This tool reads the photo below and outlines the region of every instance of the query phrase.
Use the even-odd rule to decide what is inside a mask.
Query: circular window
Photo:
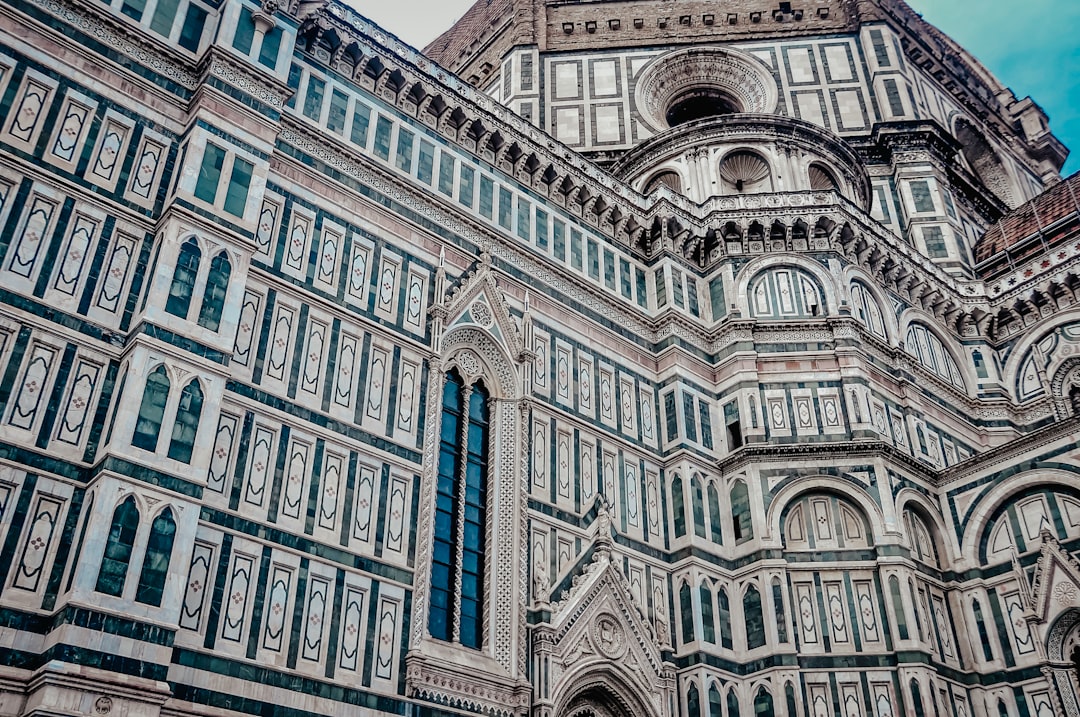
[[[636,84],[635,95],[637,107],[643,118],[656,129],[666,129],[696,120],[738,113],[773,114],[777,105],[778,93],[775,81],[769,70],[756,58],[732,49],[715,47],[699,47],[680,50],[657,58],[643,71]]]
[[[669,127],[675,127],[696,120],[737,113],[741,111],[737,101],[724,91],[713,88],[691,88],[671,102],[665,117]]]

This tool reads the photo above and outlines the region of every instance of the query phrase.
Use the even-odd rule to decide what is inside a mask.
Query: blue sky
[[[983,0],[976,2],[957,0],[908,0],[912,7],[970,51],[1020,98],[1031,96],[1049,114],[1052,131],[1068,146],[1075,149],[1062,173],[1067,174],[1080,170],[1080,8],[1078,0]],[[473,0],[350,0],[359,11],[410,44],[421,48],[454,22],[471,5]]]
[[[1073,150],[1063,171],[1067,175],[1080,169],[1080,3],[1075,0],[986,0],[976,3],[953,0],[909,0],[909,4],[930,22],[948,34],[977,58],[1020,98],[1031,96],[1049,115],[1051,128],[1056,136]]]

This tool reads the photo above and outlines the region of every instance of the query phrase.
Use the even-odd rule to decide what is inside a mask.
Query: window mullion
[[[455,553],[453,569],[453,593],[451,597],[452,623],[452,641],[460,644],[461,622],[461,599],[464,550],[464,530],[466,518],[466,508],[465,503],[467,466],[468,434],[470,422],[468,408],[473,386],[469,385],[463,388],[461,402],[462,412],[459,436],[459,455],[463,458],[459,461],[456,493],[454,502],[455,514]]]

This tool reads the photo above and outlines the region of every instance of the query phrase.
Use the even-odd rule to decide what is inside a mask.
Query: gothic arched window
[[[684,488],[682,479],[680,475],[676,474],[672,483],[672,507],[675,537],[683,537],[686,533]]]
[[[715,633],[712,595],[711,588],[708,582],[703,582],[699,588],[699,598],[702,618],[703,640],[708,643],[715,644]]]
[[[695,684],[691,684],[687,692],[687,711],[689,717],[701,717],[699,692]]]
[[[737,543],[741,543],[753,538],[753,529],[748,490],[745,483],[737,480],[730,491],[730,501],[735,538]]]
[[[733,645],[731,628],[730,605],[727,593],[725,589],[721,587],[717,594],[717,599],[719,618],[720,641],[723,648],[728,649],[732,649]]]
[[[760,593],[755,586],[750,586],[745,593],[743,600],[743,608],[747,643],[748,649],[755,649],[766,644],[764,618],[762,608],[762,601]]]
[[[896,575],[889,577],[889,586],[898,633],[899,639],[904,640],[909,639],[909,633],[906,616],[902,600],[900,584]]]
[[[738,697],[733,687],[728,693],[727,698],[727,717],[740,717],[740,707]]]
[[[916,679],[912,679],[910,683],[913,707],[916,717],[925,717],[925,710],[922,698],[921,691],[919,684]]]
[[[123,593],[129,563],[138,527],[140,516],[133,497],[129,496],[114,511],[110,528],[97,579],[96,591],[110,595],[120,597]]]
[[[708,693],[709,711],[709,717],[723,717],[722,710],[722,698],[718,686],[714,683],[710,688]]]
[[[986,626],[982,609],[979,601],[976,598],[972,603],[972,609],[976,626],[980,639],[983,650],[985,660],[989,662],[993,660],[994,656],[990,639]]]
[[[797,717],[798,713],[796,699],[793,684],[789,682],[785,684],[785,697],[787,710],[789,717]]]
[[[694,614],[692,603],[692,598],[690,585],[684,582],[680,588],[680,605],[682,637],[683,645],[688,644],[695,640],[694,627]]]
[[[165,308],[168,313],[187,319],[201,259],[201,251],[194,239],[189,239],[180,247]]]
[[[132,439],[132,445],[139,448],[153,452],[157,450],[157,444],[171,385],[163,365],[159,365],[147,378],[137,419]]]
[[[787,643],[786,618],[781,583],[779,579],[774,579],[772,586],[772,595],[777,623],[778,641],[782,643]]]
[[[723,544],[722,535],[722,529],[719,496],[715,484],[710,483],[707,490],[709,512],[710,518],[711,541],[717,544]]]
[[[443,398],[437,484],[436,512],[431,574],[431,599],[428,624],[431,636],[479,650],[483,645],[483,609],[489,427],[489,394],[480,381],[468,387],[454,370],[446,374]]]
[[[703,491],[701,481],[699,476],[695,475],[691,480],[692,494],[692,507],[695,535],[702,538],[706,537]]]
[[[152,524],[135,599],[139,602],[155,606],[160,606],[166,580],[174,542],[176,526],[171,509],[167,508],[156,517]]]
[[[173,427],[171,440],[168,451],[168,457],[185,463],[190,463],[194,444],[200,422],[203,399],[203,393],[198,380],[192,380],[182,391]]]
[[[758,717],[774,717],[774,708],[773,699],[770,693],[763,686],[759,688],[757,695],[754,700],[754,714]]]
[[[212,331],[218,331],[231,273],[231,265],[224,250],[212,260],[207,278],[198,320],[198,324]]]

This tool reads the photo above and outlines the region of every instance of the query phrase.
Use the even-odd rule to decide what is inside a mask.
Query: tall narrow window
[[[691,684],[687,692],[687,709],[688,717],[701,717],[699,692],[695,684]]]
[[[784,608],[783,595],[782,587],[779,578],[772,583],[772,595],[777,623],[778,641],[785,644],[788,640],[786,625],[786,616]]]
[[[754,708],[754,713],[756,717],[774,717],[774,708],[773,699],[771,695],[764,687],[760,687],[753,704]]]
[[[733,648],[729,599],[726,590],[721,587],[717,594],[717,599],[719,618],[720,641],[723,648],[728,649]]]
[[[483,646],[483,622],[485,541],[489,429],[489,396],[482,383],[466,386],[458,374],[453,371],[447,373],[444,387],[437,484],[436,510],[431,575],[431,601],[429,609],[429,631],[433,638],[458,642],[467,647],[478,649]]]
[[[122,595],[139,521],[139,513],[133,497],[129,497],[115,509],[97,580],[96,591],[118,597]]]
[[[723,717],[722,708],[722,698],[718,687],[715,682],[710,688],[708,693],[709,713],[709,717]]]
[[[738,698],[733,686],[729,691],[727,697],[727,717],[740,717],[740,707]]]
[[[797,717],[798,713],[794,688],[791,682],[785,684],[785,696],[787,711],[789,717]]]
[[[691,480],[692,491],[694,530],[696,536],[704,538],[706,534],[705,520],[703,498],[703,492],[700,477],[695,475]]]
[[[280,49],[281,40],[283,36],[283,30],[279,27],[273,27],[265,34],[260,48],[259,63],[273,70],[275,69]]]
[[[159,365],[147,378],[141,403],[132,439],[132,445],[149,451],[156,451],[159,435],[170,388],[170,382],[163,365]]]
[[[707,490],[710,523],[711,541],[717,544],[722,544],[722,528],[719,497],[715,484],[710,483]]]
[[[909,639],[909,632],[907,624],[906,615],[902,601],[901,590],[899,581],[896,576],[890,576],[889,581],[890,591],[899,639],[904,640]]]
[[[153,521],[136,594],[136,601],[155,606],[160,606],[172,552],[176,528],[171,509],[167,508]]]
[[[691,589],[688,583],[683,583],[679,591],[680,601],[682,640],[684,645],[694,641],[695,637],[694,630],[694,614],[692,603]]]
[[[986,626],[980,602],[973,599],[972,608],[977,629],[983,650],[985,660],[989,662],[993,660],[994,656],[988,632]]]
[[[207,143],[204,152],[194,192],[195,197],[210,204],[214,203],[216,198],[226,154],[225,150],[212,143]]]
[[[914,714],[918,717],[926,717],[925,713],[925,709],[922,698],[921,691],[918,681],[912,678],[910,684]]]
[[[675,537],[683,537],[686,533],[685,508],[684,488],[682,478],[679,474],[676,474],[672,483],[672,510],[674,522],[674,529]]]
[[[207,16],[207,11],[191,3],[188,8],[178,41],[181,47],[195,53],[200,46]]]
[[[761,595],[756,587],[750,585],[743,599],[743,608],[747,643],[748,649],[754,649],[765,645],[765,634]]]
[[[203,401],[203,393],[198,380],[192,380],[182,391],[173,427],[172,435],[168,451],[169,458],[185,463],[190,463],[194,444],[196,438],[200,420]]]
[[[699,589],[699,598],[702,618],[703,640],[708,643],[715,644],[715,636],[713,606],[711,587],[707,582],[703,582]]]
[[[738,480],[731,489],[730,498],[733,526],[736,542],[741,543],[753,538],[753,528],[748,491],[744,482]]]
[[[254,167],[252,163],[240,158],[235,157],[223,207],[225,211],[242,219],[246,210],[248,195]]]
[[[194,239],[188,239],[181,247],[178,255],[168,296],[166,301],[165,310],[169,313],[187,319],[195,283],[201,260],[201,251]]]
[[[207,279],[199,315],[198,324],[212,331],[217,331],[219,327],[228,286],[231,274],[231,265],[225,252],[221,252],[212,260]]]

